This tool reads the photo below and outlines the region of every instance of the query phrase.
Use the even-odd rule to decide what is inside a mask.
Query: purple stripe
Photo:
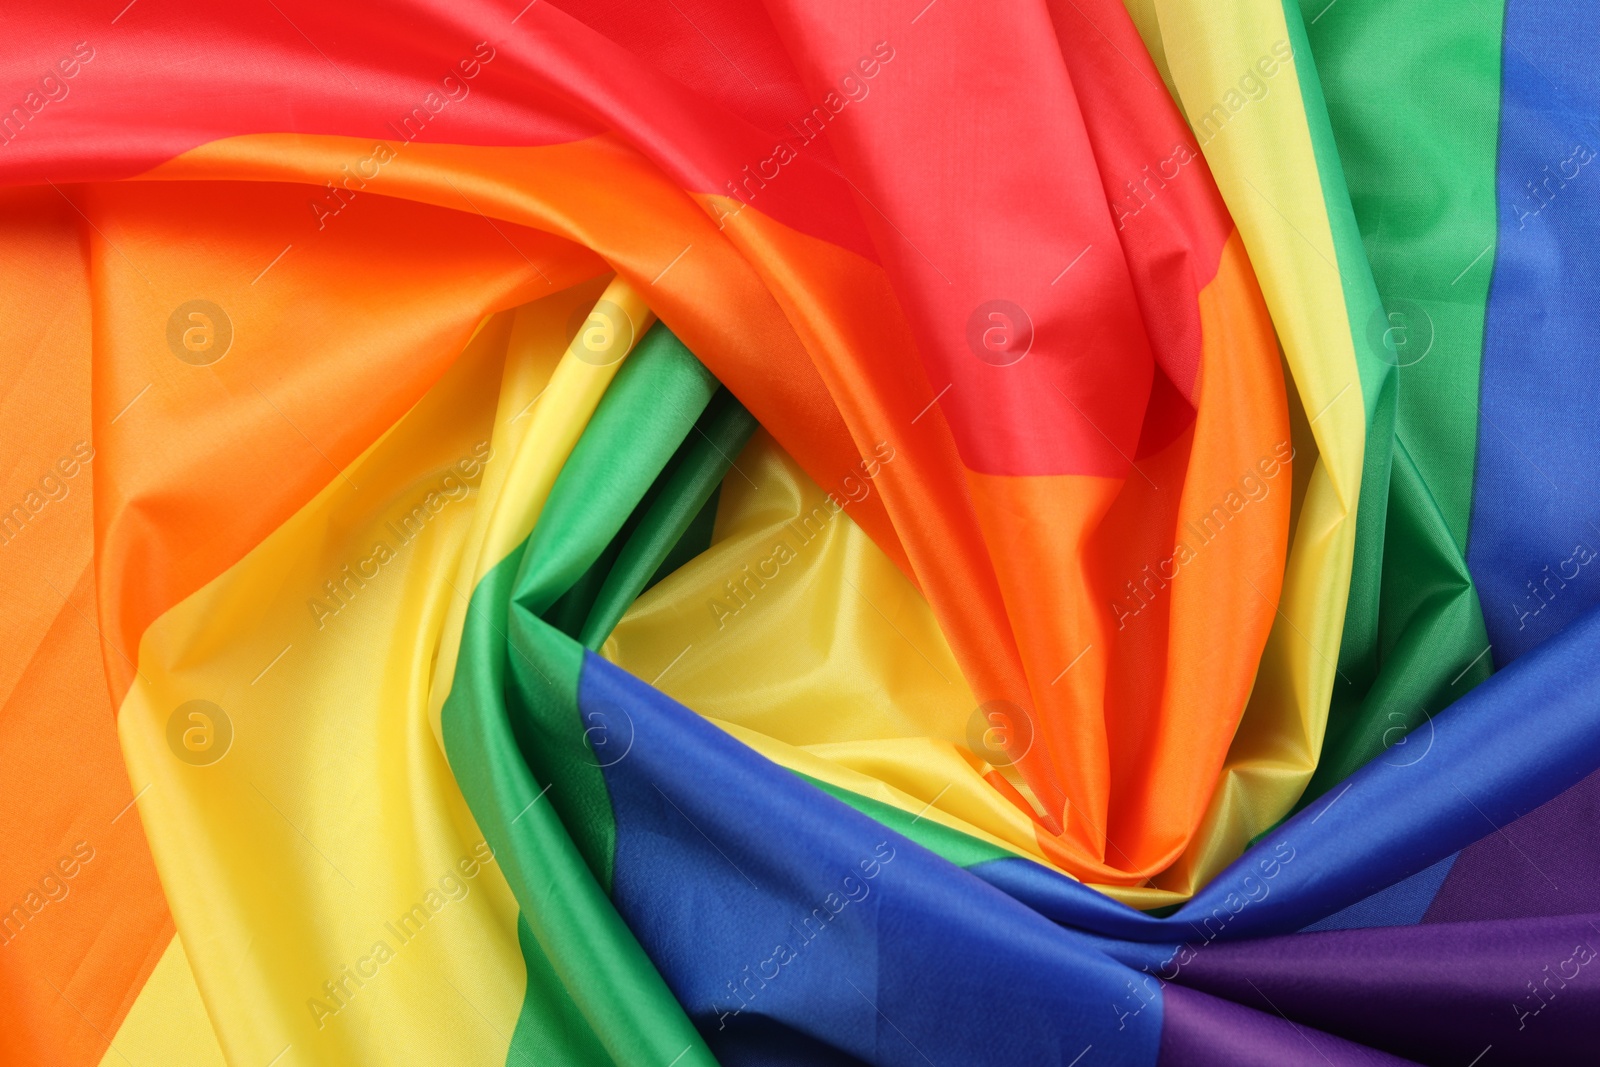
[[[1595,1063],[1600,1019],[1600,915],[1578,915],[1297,934],[1234,944],[1214,943],[1197,953],[1181,973],[1184,984],[1268,1013],[1280,1011],[1293,1020],[1425,1063],[1464,1067],[1489,1050],[1478,1065]],[[1164,987],[1167,1024],[1172,1027],[1176,986]]]
[[[1303,1025],[1293,1024],[1270,1010],[1258,1011],[1197,991],[1170,984],[1163,987],[1164,1023],[1157,1067],[1365,1067],[1392,1067],[1410,1062]]]
[[[1600,775],[1599,771],[1538,808],[1464,849],[1422,919],[1426,923],[1518,918],[1600,912],[1600,839],[1594,831],[1600,824]]]

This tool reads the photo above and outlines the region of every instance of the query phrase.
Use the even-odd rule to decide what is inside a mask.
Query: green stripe
[[[1373,277],[1386,306],[1408,332],[1400,357],[1397,438],[1411,453],[1459,551],[1466,547],[1476,450],[1478,389],[1486,304],[1496,236],[1495,178],[1499,119],[1502,4],[1486,0],[1407,0],[1328,9],[1309,31],[1327,97],[1330,121]],[[1420,322],[1410,322],[1406,302],[1414,302],[1425,315]],[[1419,361],[1429,332],[1433,342]]]
[[[539,616],[585,575],[610,544],[690,429],[715,389],[715,380],[664,327],[647,334],[615,379],[558,478],[532,535],[488,573],[472,593],[452,690],[442,711],[442,728],[452,769],[520,904],[519,938],[527,968],[526,997],[508,1053],[508,1063],[658,1064],[709,1065],[715,1060],[609,898],[617,829],[591,731],[614,724],[582,722],[576,700],[583,646]]]
[[[720,481],[713,489],[698,513],[692,520],[682,536],[646,584],[645,592],[702,553],[708,550],[712,544],[721,488]]]
[[[684,1037],[665,1059],[687,1043],[694,1030],[611,903],[554,805],[555,784],[526,757],[539,749],[541,733],[569,750],[584,743],[574,704],[582,649],[550,628],[516,641],[516,659],[530,662],[551,687],[530,704],[520,686],[509,685],[507,625],[516,574],[525,553],[526,541],[483,579],[471,597],[454,684],[442,712],[442,727],[451,768],[519,903],[527,984],[522,1011],[508,1054],[508,1062],[626,1064],[663,1053],[678,1036]],[[551,729],[551,714],[565,711],[566,730]],[[629,1015],[619,1021],[614,1007],[619,1000],[630,1005]]]
[[[618,374],[556,480],[529,542],[515,585],[514,602],[520,610],[510,615],[508,635],[515,649],[560,638],[574,662],[572,686],[557,686],[558,706],[540,705],[539,726],[529,763],[551,787],[551,799],[589,863],[609,893],[615,847],[615,828],[602,772],[583,737],[583,726],[603,728],[604,724],[581,724],[572,709],[582,648],[540,618],[595,562],[612,542],[686,436],[718,386],[715,379],[671,333],[659,325],[644,338]],[[529,701],[541,701],[554,682],[532,657],[515,656],[509,664],[519,692]]]
[[[532,537],[532,548],[519,602],[535,615],[542,615],[589,570],[620,531],[688,433],[719,385],[717,381],[668,330],[658,324],[645,336],[619,372],[556,481]]]
[[[1298,807],[1304,807],[1488,675],[1487,658],[1464,670],[1487,645],[1480,608],[1464,560],[1476,431],[1475,409],[1487,267],[1465,290],[1452,280],[1494,237],[1494,143],[1497,125],[1499,26],[1465,17],[1458,6],[1424,0],[1341,9],[1306,0],[1309,36],[1299,6],[1284,0],[1352,331],[1367,420],[1354,559],[1327,733],[1316,773]],[[1410,335],[1399,352],[1382,344],[1391,311],[1410,312],[1413,301],[1435,319],[1434,350],[1411,367],[1421,335]],[[1438,76],[1461,57],[1466,64],[1448,100],[1439,93]],[[1446,121],[1427,109],[1433,100],[1464,111]],[[1419,158],[1419,149],[1439,161],[1432,168]],[[1440,203],[1450,207],[1448,219],[1437,218]],[[1457,258],[1462,244],[1477,246]]]
[[[733,457],[744,447],[757,425],[754,419],[726,389],[720,390],[665,474],[599,591],[579,639],[589,649],[598,649],[689,530],[731,466]]]
[[[799,777],[860,812],[958,866],[967,867],[997,859],[1031,859],[1005,848],[897,807],[794,771]]]

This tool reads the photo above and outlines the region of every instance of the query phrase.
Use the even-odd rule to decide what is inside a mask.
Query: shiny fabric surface
[[[1576,0],[1025,0],[1008,4],[565,0],[246,5],[140,0],[111,11],[75,0],[9,12],[0,125],[0,836],[0,1065],[477,1064],[1567,1064],[1585,1061],[1600,1014],[1591,968],[1600,942],[1600,736],[1592,374],[1600,17]]]

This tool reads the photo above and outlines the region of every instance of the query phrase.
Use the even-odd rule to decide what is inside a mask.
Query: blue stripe
[[[831,1064],[855,1059],[885,1065],[1067,1063],[1093,1045],[1095,1064],[1154,1065],[1159,1043],[1162,1003],[1153,981],[1142,996],[1130,987],[1135,974],[1109,957],[1087,936],[1061,927],[974,875],[913,843],[764,758],[644,683],[592,654],[586,658],[578,693],[583,712],[630,724],[629,754],[605,769],[618,827],[613,894],[616,905],[722,1063],[771,1063],[775,1045],[789,1046],[787,1062]]]
[[[1495,662],[1502,665],[1522,655],[1600,602],[1600,554],[1600,498],[1600,375],[1594,353],[1600,328],[1600,80],[1593,77],[1594,49],[1600,41],[1600,6],[1589,0],[1513,1],[1506,9],[1502,112],[1497,182],[1499,203],[1497,258],[1490,290],[1481,377],[1479,446],[1467,560],[1479,592]]]

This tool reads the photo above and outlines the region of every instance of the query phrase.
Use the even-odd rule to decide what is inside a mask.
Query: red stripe
[[[0,137],[0,181],[15,183],[96,181],[132,177],[201,144],[236,135],[267,132],[321,133],[440,144],[526,146],[568,143],[614,129],[685,189],[725,193],[734,185],[775,219],[871,258],[873,253],[850,190],[819,142],[788,166],[781,182],[751,178],[808,102],[764,19],[740,16],[716,22],[720,38],[738,40],[741,57],[760,52],[761,88],[727,82],[728,60],[690,26],[702,45],[691,50],[670,3],[609,20],[599,8],[584,15],[607,29],[633,28],[631,39],[659,58],[645,31],[667,32],[664,67],[655,66],[543,0],[518,14],[522,2],[415,2],[401,15],[385,6],[282,0],[273,5],[214,5],[201,0],[141,0],[112,24],[104,6],[79,1],[36,7],[8,24],[9,46],[0,62],[1,108],[22,107],[11,137]],[[93,57],[73,63],[77,42]],[[57,65],[65,59],[74,74],[63,78]]]

